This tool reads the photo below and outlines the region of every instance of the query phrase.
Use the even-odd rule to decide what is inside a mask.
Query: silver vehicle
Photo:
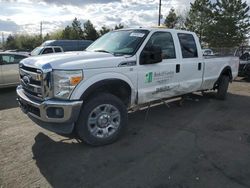
[[[57,46],[40,46],[38,47],[37,47],[31,52],[31,56],[33,56],[47,54],[57,53],[64,52],[62,48],[63,47]]]
[[[202,49],[202,52],[204,56],[214,56],[215,55],[213,51],[210,49]]]
[[[28,55],[21,54],[10,52],[0,52],[0,88],[9,87],[14,86],[19,84],[19,62],[23,59],[28,57]]]

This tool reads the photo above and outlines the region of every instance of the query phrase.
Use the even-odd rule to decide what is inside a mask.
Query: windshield
[[[37,47],[31,52],[31,56],[35,56],[40,54],[40,53],[43,48],[44,47]]]
[[[118,31],[113,31],[106,34],[100,38],[87,48],[86,51],[93,51],[100,52],[111,53],[115,55],[132,55],[136,52],[140,45],[144,40],[149,32],[150,31],[144,30],[120,30]]]

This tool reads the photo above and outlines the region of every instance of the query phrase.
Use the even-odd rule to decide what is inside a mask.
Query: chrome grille
[[[27,95],[32,96],[39,99],[43,99],[44,97],[44,88],[43,79],[44,75],[42,71],[38,69],[30,67],[25,66],[21,64],[20,65],[19,71],[20,73],[20,78],[21,84],[24,90]]]

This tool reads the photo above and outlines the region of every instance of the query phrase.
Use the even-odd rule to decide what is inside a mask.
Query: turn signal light
[[[82,79],[82,77],[80,76],[76,76],[78,77],[71,77],[70,80],[71,85],[77,85]]]

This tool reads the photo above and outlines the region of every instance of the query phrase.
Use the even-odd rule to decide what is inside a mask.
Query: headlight
[[[82,70],[72,70],[74,71],[68,70],[70,71],[62,70],[54,70],[53,73],[53,89],[54,97],[63,99],[67,99],[71,96],[70,95],[74,89],[80,82],[82,79],[83,81],[83,74]]]

